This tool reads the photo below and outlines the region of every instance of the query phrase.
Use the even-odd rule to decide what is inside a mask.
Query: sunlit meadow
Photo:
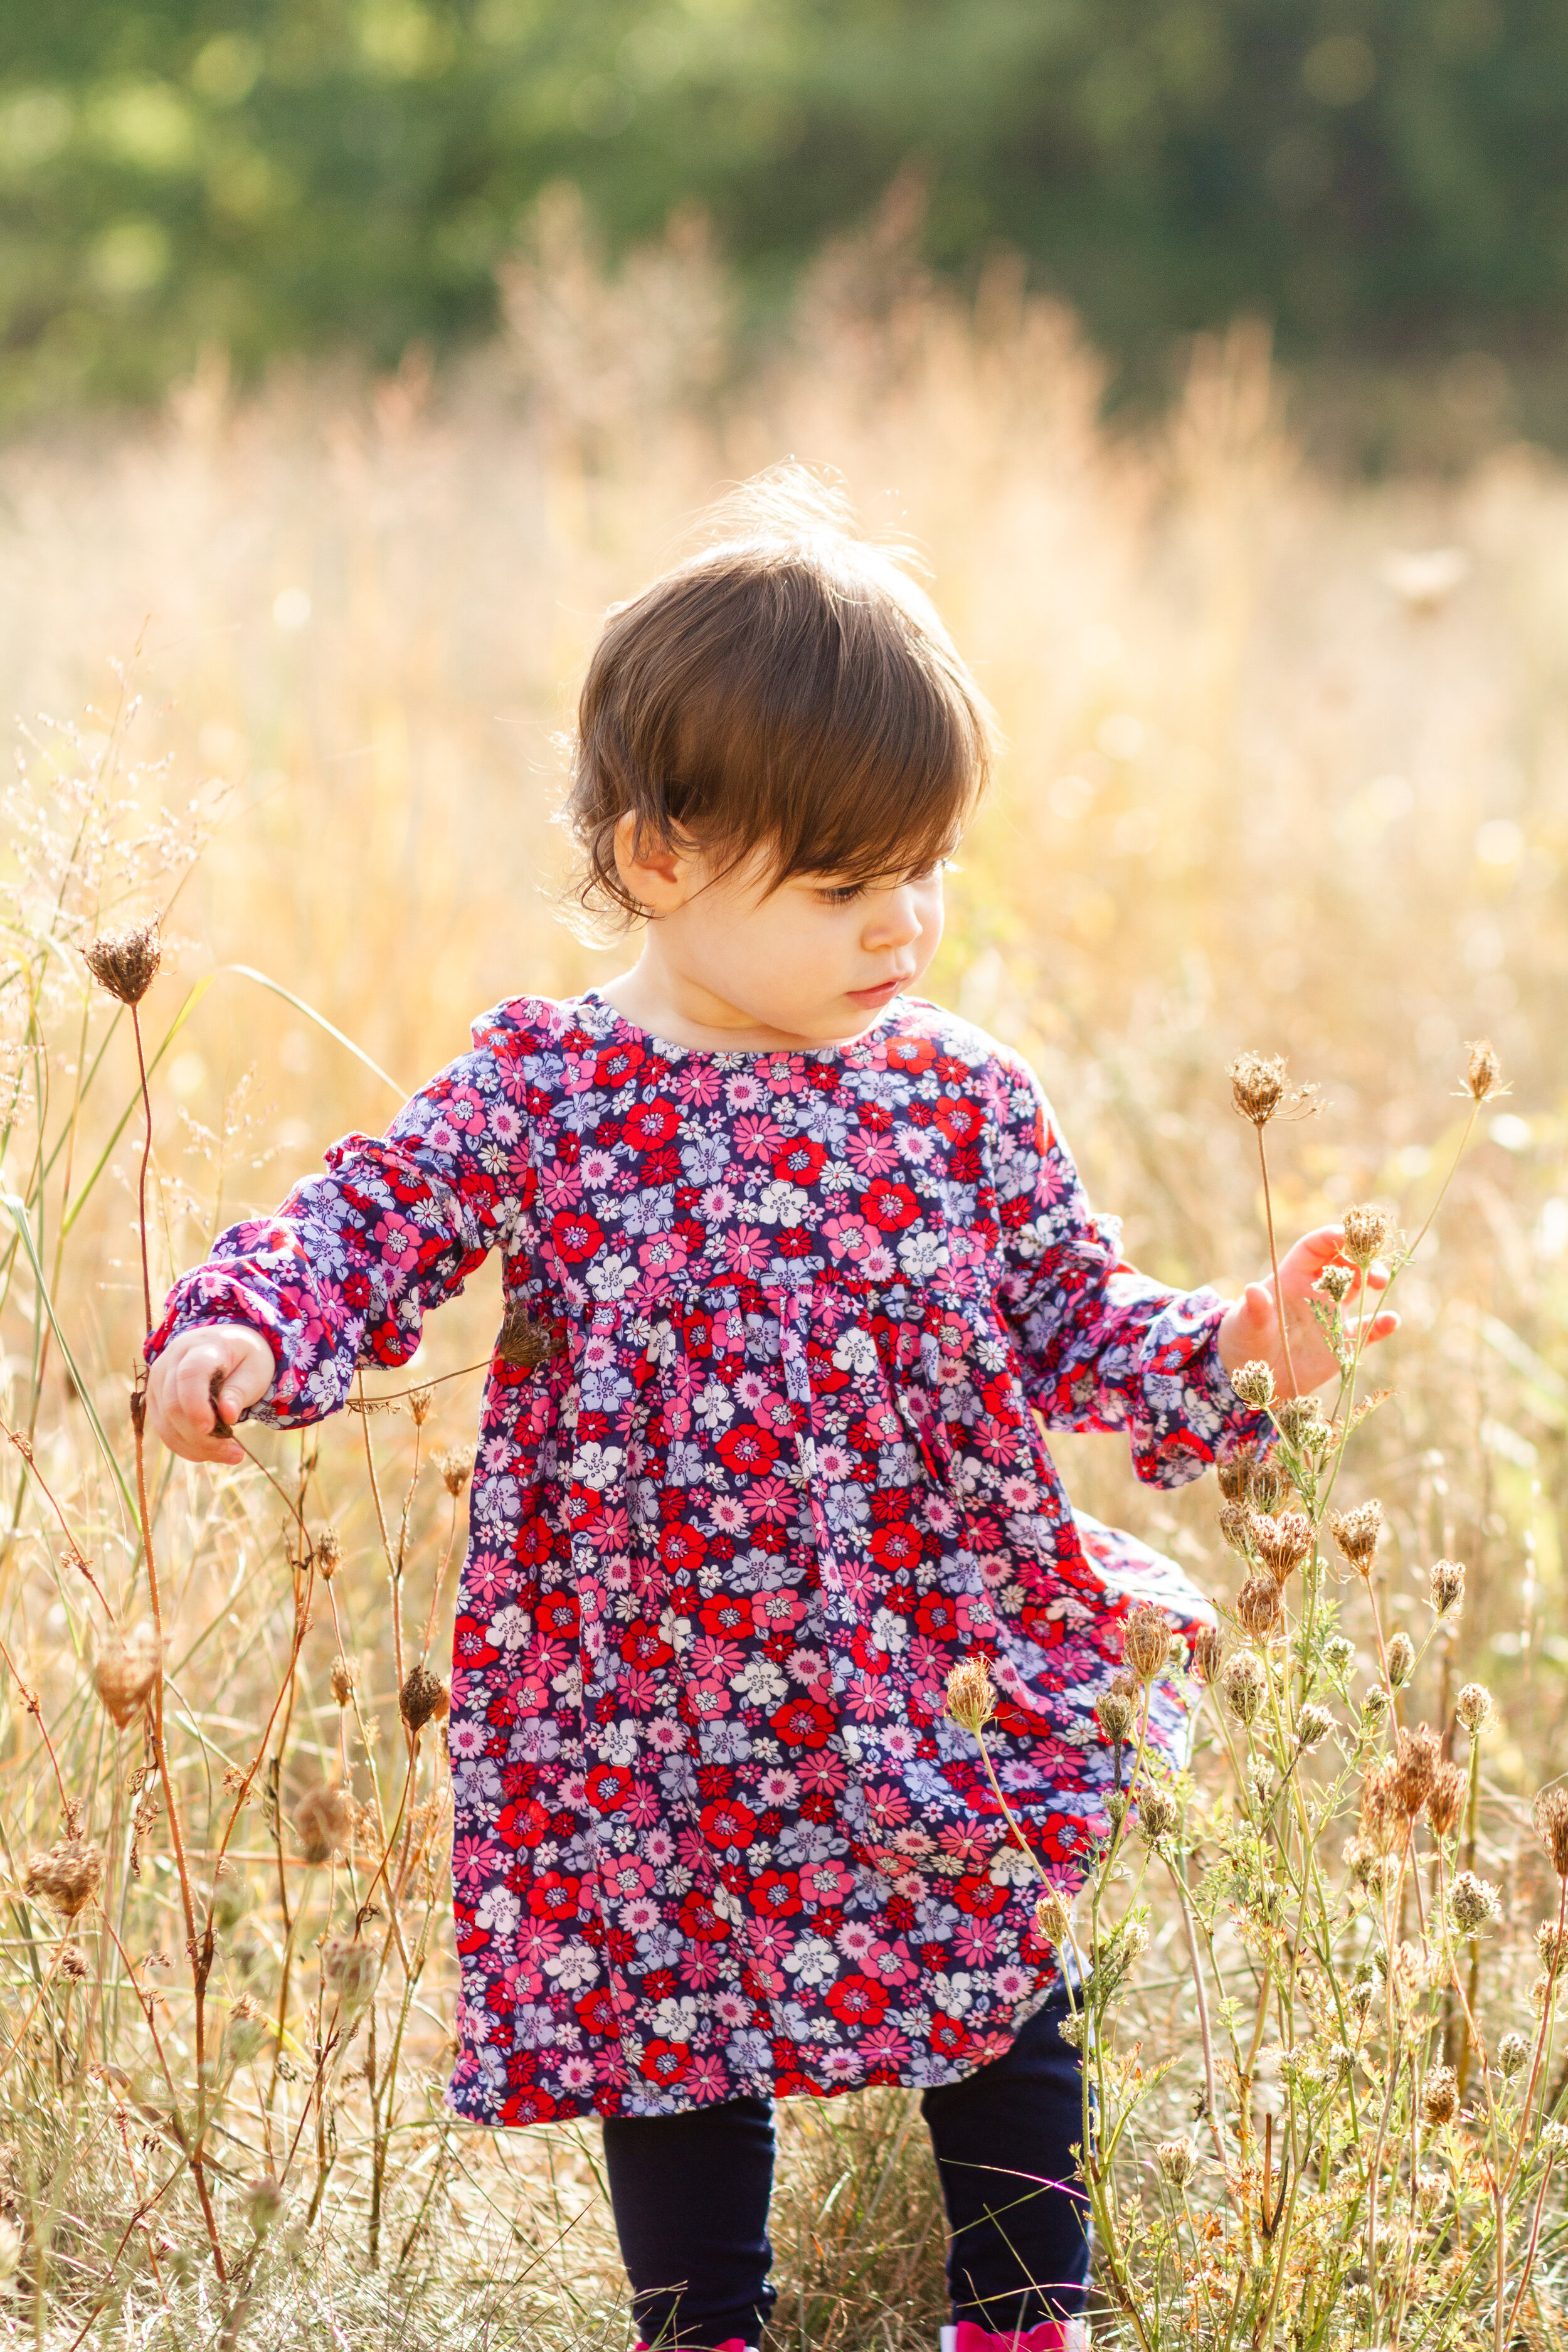
[[[1183,396],[1158,432],[1118,440],[1096,422],[1100,379],[1069,322],[995,263],[972,301],[929,286],[893,206],[882,227],[824,258],[785,343],[743,348],[700,230],[605,276],[565,198],[552,201],[509,280],[506,346],[447,381],[412,360],[378,384],[284,376],[240,395],[214,360],[154,417],[40,436],[0,452],[0,677],[18,772],[5,817],[0,1443],[0,2332],[72,2346],[621,2347],[627,2339],[592,2129],[484,2135],[444,2112],[454,1999],[439,1715],[422,1717],[416,1667],[442,1673],[480,1373],[499,1318],[493,1268],[432,1327],[413,1372],[365,1384],[373,1409],[290,1438],[247,1433],[254,1463],[216,1478],[148,1445],[143,1499],[130,1403],[144,1312],[137,1048],[129,1008],[96,984],[79,950],[99,932],[156,913],[163,959],[136,1014],[151,1069],[145,1240],[153,1307],[241,1209],[269,1205],[334,1136],[377,1126],[502,995],[563,991],[616,968],[561,919],[566,845],[553,824],[573,688],[605,607],[650,576],[726,482],[789,455],[837,470],[871,529],[909,540],[991,696],[1007,740],[1000,782],[954,880],[935,991],[1036,1059],[1099,1205],[1125,1216],[1129,1255],[1163,1277],[1240,1283],[1267,1264],[1258,1130],[1225,1076],[1247,1049],[1286,1055],[1322,1108],[1267,1129],[1275,1216],[1282,1231],[1374,1202],[1413,1243],[1470,1126],[1442,1212],[1401,1275],[1391,1391],[1347,1451],[1334,1507],[1380,1499],[1386,1530],[1366,1577],[1322,1536],[1299,1585],[1339,1610],[1348,1649],[1279,1861],[1316,1853],[1322,1984],[1342,1975],[1366,2026],[1342,2097],[1281,2013],[1278,1965],[1237,1858],[1284,1821],[1321,1621],[1289,1651],[1227,1614],[1226,1656],[1257,1654],[1280,1738],[1256,1770],[1236,1749],[1251,1723],[1194,1683],[1196,1787],[1176,1791],[1178,1870],[1111,1856],[1107,1917],[1142,1891],[1148,1946],[1115,1993],[1118,2099],[1141,2067],[1136,2118],[1116,2149],[1129,2270],[1096,2328],[1143,2351],[1181,2342],[1557,2344],[1561,2215],[1540,2122],[1563,2111],[1556,1963],[1534,2000],[1537,1927],[1560,1898],[1531,1801],[1560,1768],[1568,1675],[1562,1590],[1567,1266],[1568,477],[1529,449],[1502,449],[1466,479],[1346,487],[1298,461],[1266,347],[1251,331],[1194,353]],[[776,2218],[779,2347],[935,2347],[942,2234],[914,2099],[898,2093],[791,2108]],[[1300,2245],[1336,2215],[1367,2254],[1321,2315],[1256,2219],[1272,2211],[1287,2138],[1339,2164],[1352,2117],[1380,2114],[1403,2143],[1387,2158],[1409,2211],[1363,2210],[1325,2173]],[[1115,1443],[1058,1441],[1076,1499],[1173,1552],[1226,1612],[1259,1566],[1255,1533],[1229,1547],[1212,1479],[1173,1497],[1137,1487]],[[1363,1783],[1395,1735],[1429,1724],[1467,1802],[1446,1842],[1433,1817],[1367,1842]],[[1521,2220],[1492,2276],[1485,2168],[1515,2173]],[[1498,1918],[1456,1927],[1449,1878],[1467,1868],[1497,1894]],[[1465,1084],[1470,1040],[1488,1035],[1505,1076],[1478,1108]],[[1528,2053],[1495,2100],[1481,2053],[1518,2029]],[[1226,2123],[1207,2098],[1194,1969],[1205,1989]],[[1429,1570],[1466,1565],[1462,1607],[1435,1617]],[[1480,1683],[1496,1715],[1473,1744],[1455,1705]],[[1455,2064],[1457,2121],[1426,2088]]]

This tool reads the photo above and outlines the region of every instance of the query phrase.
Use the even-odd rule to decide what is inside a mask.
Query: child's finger
[[[1374,1342],[1389,1338],[1400,1328],[1402,1318],[1394,1310],[1386,1310],[1378,1314],[1366,1328],[1364,1335],[1366,1340]]]

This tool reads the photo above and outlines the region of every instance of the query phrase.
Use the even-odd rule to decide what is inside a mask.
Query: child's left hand
[[[1310,1392],[1340,1371],[1308,1300],[1324,1269],[1333,1263],[1348,1264],[1341,1248],[1342,1227],[1329,1225],[1316,1229],[1296,1243],[1279,1261],[1279,1280],[1289,1347],[1289,1367],[1273,1277],[1248,1285],[1243,1297],[1230,1307],[1217,1329],[1218,1353],[1227,1374],[1254,1360],[1268,1364],[1280,1395]],[[1348,1329],[1353,1329],[1361,1290],[1381,1292],[1390,1280],[1386,1267],[1375,1261],[1363,1276],[1358,1272],[1342,1308]],[[1381,1341],[1398,1328],[1400,1319],[1396,1313],[1373,1311],[1362,1335],[1365,1340]]]

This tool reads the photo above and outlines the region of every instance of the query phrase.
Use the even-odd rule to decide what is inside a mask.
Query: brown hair
[[[701,847],[724,873],[761,848],[772,856],[773,886],[798,873],[831,874],[861,883],[926,866],[952,848],[987,783],[995,733],[989,708],[929,601],[892,551],[858,536],[847,499],[793,465],[758,478],[713,511],[711,542],[609,615],[581,693],[572,783],[563,814],[584,856],[574,895],[586,910],[634,918],[643,911],[629,896],[615,865],[615,829],[626,813],[637,817],[638,843]]]

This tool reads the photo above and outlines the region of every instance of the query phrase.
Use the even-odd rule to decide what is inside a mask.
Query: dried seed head
[[[1381,1683],[1371,1685],[1362,1696],[1362,1710],[1364,1722],[1370,1727],[1383,1715],[1388,1706],[1388,1696]]]
[[[422,1426],[431,1414],[435,1404],[435,1388],[427,1384],[416,1387],[410,1391],[406,1400],[410,1414],[416,1426]]]
[[[1254,1509],[1260,1514],[1270,1515],[1277,1512],[1289,1492],[1289,1484],[1282,1469],[1275,1460],[1270,1458],[1256,1462],[1252,1471],[1249,1487],[1249,1499]]]
[[[1396,1766],[1391,1759],[1367,1771],[1364,1775],[1360,1811],[1361,1832],[1381,1850],[1386,1849],[1392,1834],[1396,1808],[1395,1796]]]
[[[1256,1551],[1277,1582],[1282,1584],[1309,1554],[1312,1547],[1313,1527],[1304,1513],[1288,1512],[1274,1516],[1254,1513],[1250,1531]]]
[[[1279,1111],[1287,1093],[1287,1066],[1283,1058],[1245,1052],[1232,1062],[1227,1074],[1231,1084],[1234,1107],[1237,1113],[1261,1129]]]
[[[461,1496],[472,1473],[477,1451],[472,1445],[462,1445],[448,1449],[435,1458],[435,1465],[451,1496],[455,1499]]]
[[[1227,1659],[1221,1672],[1220,1681],[1223,1696],[1231,1712],[1243,1726],[1251,1724],[1259,1710],[1265,1688],[1265,1671],[1252,1652],[1238,1651]]]
[[[1462,1563],[1441,1558],[1431,1565],[1428,1577],[1431,1605],[1440,1617],[1460,1607],[1464,1596],[1466,1571]]]
[[[1542,1966],[1554,1974],[1560,1971],[1568,1958],[1568,1926],[1560,1930],[1552,1920],[1543,1920],[1537,1926],[1536,1937],[1538,1954]]]
[[[143,1620],[123,1635],[117,1630],[110,1631],[101,1643],[94,1671],[95,1685],[104,1706],[118,1727],[123,1730],[141,1714],[156,1680],[159,1669],[158,1645],[153,1627]]]
[[[258,2000],[247,1991],[242,1991],[230,2008],[226,2037],[229,2052],[237,2063],[244,2063],[258,2053],[268,2041],[268,2015]]]
[[[1415,2187],[1417,2210],[1424,2219],[1430,2220],[1445,2207],[1448,2195],[1448,2183],[1443,2175],[1431,2171],[1422,2171],[1416,2177]]]
[[[507,1307],[495,1350],[504,1363],[532,1371],[564,1350],[552,1323],[531,1318],[524,1301],[513,1298]]]
[[[247,2221],[258,2237],[265,2236],[283,2211],[286,2201],[285,2190],[272,2174],[255,2176],[245,2184],[244,2209]]]
[[[354,1806],[351,1792],[340,1784],[321,1784],[307,1793],[295,1809],[294,1822],[302,1855],[308,1864],[321,1864],[350,1843],[354,1819]]]
[[[1344,1860],[1352,1883],[1363,1886],[1367,1885],[1381,1870],[1381,1858],[1378,1846],[1372,1839],[1357,1835],[1349,1841],[1344,1849]]]
[[[1468,1062],[1465,1076],[1465,1087],[1477,1102],[1485,1101],[1498,1087],[1500,1077],[1500,1061],[1489,1041],[1483,1039],[1470,1043]]]
[[[1559,1785],[1543,1791],[1536,1798],[1533,1820],[1559,1879],[1568,1880],[1568,1787]]]
[[[78,1981],[85,1980],[89,1972],[88,1956],[84,1947],[73,1938],[62,1946],[58,1965],[59,1973],[62,1977]]]
[[[1351,1267],[1337,1263],[1326,1266],[1320,1275],[1315,1287],[1336,1306],[1342,1306],[1354,1286],[1355,1275]]]
[[[1330,1526],[1337,1546],[1350,1565],[1361,1575],[1370,1578],[1382,1532],[1383,1517],[1381,1504],[1375,1498],[1347,1512],[1334,1512],[1330,1515]]]
[[[1399,1812],[1412,1822],[1425,1807],[1435,1785],[1441,1757],[1438,1737],[1426,1725],[1419,1725],[1413,1730],[1401,1727],[1397,1730],[1394,1802]]]
[[[1510,2079],[1521,2071],[1529,2056],[1530,2046],[1524,2036],[1511,2030],[1501,2036],[1496,2048],[1495,2060],[1498,2070],[1507,2079]]]
[[[1273,1575],[1250,1577],[1242,1587],[1235,1605],[1235,1615],[1239,1625],[1250,1639],[1263,1643],[1274,1639],[1284,1628],[1284,1607],[1280,1588]]]
[[[313,1547],[316,1564],[323,1579],[330,1582],[341,1565],[342,1558],[342,1541],[335,1525],[328,1524],[318,1531]]]
[[[1253,1514],[1248,1504],[1239,1500],[1222,1502],[1218,1515],[1218,1527],[1222,1538],[1228,1548],[1245,1558],[1249,1551]]]
[[[1493,1719],[1493,1706],[1489,1692],[1479,1683],[1470,1683],[1460,1688],[1456,1704],[1456,1715],[1460,1725],[1475,1738],[1489,1727]]]
[[[1429,2069],[1422,2095],[1422,2111],[1425,2121],[1433,2128],[1451,2124],[1458,2111],[1458,2088],[1456,2070],[1452,2066],[1439,2065]]]
[[[1415,1645],[1410,1636],[1402,1631],[1394,1633],[1387,1643],[1386,1656],[1387,1676],[1392,1687],[1397,1689],[1407,1684],[1414,1670],[1415,1657]]]
[[[159,967],[162,953],[155,922],[145,922],[98,936],[81,951],[94,981],[118,1001],[131,1007],[139,1004],[150,987]]]
[[[1245,1502],[1250,1498],[1251,1478],[1257,1457],[1256,1448],[1247,1443],[1237,1448],[1229,1456],[1216,1463],[1216,1475],[1223,1500],[1230,1502]]]
[[[1449,1890],[1448,1906],[1453,1925],[1461,1935],[1474,1935],[1498,1920],[1500,1915],[1500,1899],[1498,1888],[1466,1870],[1457,1875]]]
[[[1143,1836],[1151,1845],[1155,1844],[1173,1829],[1179,1817],[1176,1801],[1168,1790],[1155,1783],[1142,1788],[1137,1802],[1138,1825]]]
[[[1216,1627],[1205,1624],[1200,1626],[1194,1637],[1192,1663],[1192,1670],[1196,1679],[1206,1685],[1213,1685],[1219,1673],[1224,1654],[1223,1638]]]
[[[1316,1397],[1309,1395],[1281,1400],[1276,1410],[1276,1419],[1282,1436],[1288,1443],[1310,1457],[1317,1458],[1326,1452],[1332,1439],[1333,1433]]]
[[[1354,1656],[1353,1645],[1344,1635],[1333,1635],[1324,1643],[1322,1653],[1324,1663],[1331,1673],[1343,1676],[1353,1664]]]
[[[444,1717],[449,1710],[450,1696],[447,1683],[424,1664],[416,1664],[408,1671],[400,1694],[400,1713],[411,1734],[416,1734],[429,1721]]]
[[[332,1934],[324,1938],[321,1948],[322,1979],[346,2011],[359,2007],[373,1990],[376,1970],[374,1950],[354,1937]]]
[[[333,1698],[339,1708],[347,1708],[353,1699],[358,1683],[359,1670],[357,1662],[339,1653],[335,1657],[331,1669],[330,1683]]]
[[[1259,1411],[1266,1409],[1273,1401],[1275,1391],[1274,1375],[1267,1363],[1259,1360],[1253,1360],[1240,1366],[1230,1376],[1232,1388],[1244,1402]]]
[[[1297,1737],[1302,1748],[1311,1748],[1320,1744],[1333,1729],[1334,1719],[1331,1712],[1327,1706],[1315,1703],[1309,1703],[1299,1709],[1296,1719]]]
[[[23,1887],[28,1897],[44,1900],[67,1918],[73,1919],[86,1907],[97,1890],[101,1875],[101,1859],[98,1846],[74,1836],[53,1845],[48,1851],[29,1859]]]
[[[1160,1608],[1142,1603],[1134,1605],[1124,1623],[1122,1636],[1124,1662],[1129,1672],[1142,1684],[1150,1685],[1164,1672],[1168,1663],[1171,1631],[1170,1620]]]
[[[1539,2137],[1539,2147],[1550,2162],[1568,2155],[1568,2126],[1557,2121],[1549,2121],[1542,2126]]]
[[[1395,1230],[1392,1212],[1376,1204],[1363,1203],[1351,1206],[1343,1213],[1342,1246],[1344,1255],[1363,1271],[1370,1267],[1392,1241]]]
[[[1178,2191],[1185,2189],[1194,2176],[1197,2166],[1196,2150],[1191,2139],[1184,2137],[1157,2144],[1154,2152],[1155,2166],[1161,2179],[1167,2186]]]
[[[1434,1834],[1443,1839],[1453,1833],[1462,1814],[1468,1790],[1467,1777],[1462,1767],[1448,1761],[1439,1768],[1427,1800],[1427,1819]]]
[[[1125,1819],[1129,1805],[1129,1797],[1123,1790],[1115,1790],[1107,1795],[1105,1801],[1105,1811],[1113,1829],[1119,1829]]]
[[[1037,1930],[1044,1939],[1059,1948],[1069,1943],[1071,1936],[1071,1914],[1068,1903],[1055,1886],[1047,1885],[1037,1902],[1034,1915]]]
[[[977,1736],[995,1713],[997,1699],[984,1656],[971,1653],[951,1669],[946,1684],[946,1712],[961,1729]]]
[[[1101,1693],[1095,1703],[1094,1711],[1106,1738],[1114,1746],[1124,1745],[1136,1717],[1134,1704],[1130,1696],[1113,1685]]]

